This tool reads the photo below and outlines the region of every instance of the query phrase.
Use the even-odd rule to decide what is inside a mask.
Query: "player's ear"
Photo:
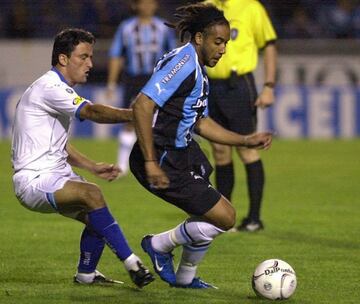
[[[201,45],[203,42],[203,33],[201,32],[196,32],[194,38],[194,40],[197,45]]]
[[[59,57],[59,64],[62,66],[66,66],[68,63],[69,58],[64,54],[60,54]]]

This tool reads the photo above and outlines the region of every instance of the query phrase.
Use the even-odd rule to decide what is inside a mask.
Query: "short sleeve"
[[[252,7],[254,19],[253,17],[254,24],[254,28],[253,26],[255,41],[258,48],[263,48],[269,41],[273,41],[277,39],[277,36],[270,19],[265,9],[260,3],[256,2],[255,3]]]
[[[75,117],[80,119],[79,113],[81,108],[89,102],[89,101],[84,98],[79,96],[72,88],[66,85],[58,84],[52,84],[45,88],[44,93],[44,98],[43,102],[52,112],[56,113],[60,113],[67,116],[71,117]]]
[[[183,53],[179,56],[174,56],[172,59],[159,69],[155,71],[150,79],[143,88],[141,92],[146,95],[154,101],[158,106],[162,107],[170,98],[173,95],[183,82],[185,80],[194,72],[195,72],[196,66],[194,59],[189,53]]]

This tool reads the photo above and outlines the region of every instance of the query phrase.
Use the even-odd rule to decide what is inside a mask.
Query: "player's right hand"
[[[157,162],[153,161],[155,162],[145,162],[145,168],[147,175],[147,180],[149,183],[151,188],[158,189],[165,189],[169,187],[170,182],[166,174],[160,167]]]
[[[272,139],[272,133],[270,132],[259,132],[261,133],[256,133],[249,135],[245,136],[245,143],[244,145],[249,148],[262,149],[266,150],[270,148],[271,147]]]

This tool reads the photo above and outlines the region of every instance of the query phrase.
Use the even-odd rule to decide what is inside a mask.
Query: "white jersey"
[[[28,88],[22,96],[17,105],[13,128],[12,147],[12,162],[15,173],[24,173],[29,176],[35,176],[44,172],[48,172],[63,168],[67,165],[67,159],[68,155],[65,149],[66,144],[68,140],[70,127],[72,121],[75,117],[79,117],[80,110],[88,101],[78,95],[66,82],[63,76],[54,68],[38,79]]]

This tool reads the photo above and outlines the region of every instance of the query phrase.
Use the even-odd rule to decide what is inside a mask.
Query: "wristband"
[[[152,159],[148,160],[144,160],[144,162],[157,162],[157,160],[155,159]]]
[[[275,87],[275,83],[273,82],[265,82],[264,85],[265,86],[273,89]]]

